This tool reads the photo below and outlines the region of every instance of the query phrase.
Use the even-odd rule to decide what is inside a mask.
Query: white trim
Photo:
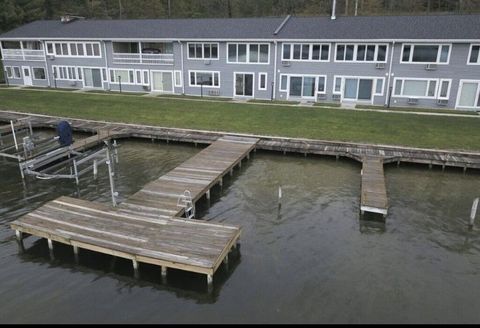
[[[300,43],[297,42],[293,43],[282,43],[281,52],[281,60],[283,61],[306,62],[330,62],[331,44],[329,43]],[[308,45],[309,47],[309,58],[307,59],[295,59],[293,58],[294,52],[294,45],[299,45],[301,46],[300,53],[300,57],[301,57],[303,45]],[[313,46],[316,45],[320,45],[319,59],[312,59],[313,53]],[[322,51],[322,47],[324,46],[328,46],[328,57],[325,61],[325,59],[321,59]],[[286,59],[284,57],[284,52],[285,46],[289,46],[290,48],[290,58]]]
[[[364,64],[373,63],[387,63],[387,60],[389,52],[389,43],[366,43],[368,42],[362,43],[347,43],[339,42],[334,44],[334,62],[341,63],[360,63]],[[368,46],[375,46],[374,53],[374,59],[370,61],[366,60],[367,50]],[[378,48],[381,46],[386,46],[385,59],[382,61],[377,60],[378,56]],[[365,57],[364,55],[365,60],[357,60],[358,46],[365,46]],[[355,46],[354,47],[352,60],[346,60],[346,47],[351,45]],[[337,56],[338,46],[342,45],[344,46],[344,60],[337,60]]]
[[[257,74],[259,75],[258,79],[258,90],[260,90],[264,91],[268,89],[268,73],[264,72],[261,72]],[[262,76],[266,77],[265,78],[265,85],[262,89],[261,84]]]
[[[358,76],[338,75],[334,75],[333,80],[333,94],[340,94],[341,96],[340,101],[342,102],[343,100],[355,102],[369,103],[373,104],[375,97],[383,96],[385,92],[385,76]],[[358,99],[359,86],[360,80],[373,80],[372,84],[371,99],[369,100],[362,99]],[[358,79],[357,86],[357,98],[344,98],[345,84],[345,79]],[[376,88],[377,80],[383,80],[382,93],[380,94],[376,94]],[[340,87],[340,91],[335,91],[335,83],[337,78],[341,79]]]
[[[13,67],[11,66],[4,66],[4,72],[3,72],[6,76],[8,79],[12,79],[14,78],[13,75],[14,77],[13,72]],[[9,76],[7,68],[11,69],[10,70],[10,74],[11,72],[10,76]]]
[[[173,70],[150,70],[150,74],[149,78],[150,78],[151,91],[154,92],[161,92],[170,94],[174,94],[174,75]],[[172,87],[172,91],[168,91],[162,90],[153,89],[154,83],[153,74],[156,73],[171,73],[172,80],[171,83]]]
[[[272,88],[272,100],[276,99],[277,80],[277,69],[278,51],[278,45],[277,41],[274,41],[275,47],[274,66],[274,74]]]
[[[47,49],[47,55],[53,55],[59,58],[102,58],[101,42],[79,42],[66,41],[62,42],[45,42],[45,46]],[[71,55],[71,44],[75,44],[77,55]],[[91,44],[92,48],[92,55],[87,55],[87,44]],[[94,55],[94,44],[98,45],[99,56]],[[78,55],[78,45],[82,45],[83,55]],[[63,54],[63,48],[62,44],[67,44],[67,55]],[[48,44],[52,44],[53,53],[48,53]],[[56,44],[60,45],[61,54],[57,54]]]
[[[394,55],[395,47],[395,41],[393,41],[392,44],[390,57],[389,70],[387,74],[388,78],[387,83],[387,87],[386,91],[387,93],[385,99],[385,106],[387,106],[389,101],[390,95],[390,93],[391,79],[394,74],[392,72],[393,59]]]
[[[182,71],[180,70],[174,70],[174,86],[177,87],[181,87],[183,86]],[[179,78],[177,80],[177,73]]]
[[[479,110],[480,106],[474,106],[478,104],[478,100],[480,96],[480,80],[465,79],[461,79],[459,82],[459,86],[458,88],[456,101],[455,108],[466,109],[470,109]],[[476,83],[477,85],[477,90],[475,98],[473,107],[469,106],[461,106],[459,105],[461,93],[463,86],[464,83]]]
[[[150,74],[149,70],[143,70],[142,68],[142,84],[145,86],[150,86]],[[144,78],[147,77],[147,79]]]
[[[51,87],[50,73],[48,67],[47,57],[46,48],[46,44],[43,40],[42,43],[44,55],[44,61],[46,74],[48,86]],[[0,43],[1,45],[1,41]]]
[[[107,51],[106,46],[106,42],[104,41],[102,41],[104,52],[105,66],[107,77],[107,88],[109,91],[110,87],[110,82],[109,77],[108,75],[109,73],[108,68],[109,70],[108,64]],[[103,82],[105,82],[104,80]]]
[[[212,43],[206,42],[187,42],[187,59],[190,60],[219,60],[220,56],[220,44],[217,42],[210,42]],[[215,58],[205,58],[204,49],[205,44],[211,44],[209,45],[216,44],[217,46],[217,57]],[[190,44],[202,44],[202,56],[201,58],[195,57],[190,57],[190,53],[189,48],[190,48]],[[196,52],[196,46],[195,48],[195,54]]]
[[[280,78],[279,89],[280,92],[288,92],[289,87],[288,86],[289,79],[288,74],[280,74]],[[285,75],[286,79],[286,88],[284,89],[282,89],[282,79]]]
[[[22,68],[21,66],[11,66],[12,68],[13,75],[12,79],[23,79],[23,75]],[[17,78],[17,75],[15,73],[15,68],[17,68],[19,73],[20,73]]]
[[[47,81],[47,69],[46,71],[45,67],[33,66],[32,65],[31,70],[32,75],[31,73],[32,80],[37,81]],[[43,79],[39,79],[35,78],[35,74],[34,69],[43,69],[44,71],[45,78]]]
[[[77,78],[80,81],[82,81],[82,88],[94,89],[96,90],[100,89],[104,90],[104,87],[103,82],[102,80],[102,85],[101,87],[87,86],[85,84],[86,81],[85,76],[85,69],[89,69],[92,70],[96,69],[100,70],[100,74],[102,77],[102,69],[105,67],[85,66],[77,66],[77,68],[80,68],[82,71],[82,79],[79,79],[78,72],[78,69],[77,71]],[[109,73],[107,70],[107,79],[109,79]]]
[[[238,42],[234,43],[230,42],[226,42],[226,63],[229,64],[238,64],[243,65],[247,64],[252,65],[269,65],[270,63],[270,43],[256,43]],[[252,45],[258,45],[258,58],[259,62],[250,62],[250,46]],[[238,45],[246,45],[246,62],[238,62],[238,49]],[[267,62],[260,62],[260,47],[263,45],[267,45],[268,49]],[[232,45],[236,45],[236,59],[237,61],[231,62],[229,59],[229,46]]]
[[[420,78],[400,77],[396,77],[394,78],[393,87],[393,92],[392,97],[401,98],[405,98],[428,99],[437,99],[437,97],[439,89],[439,80],[441,79],[435,78]],[[404,86],[405,80],[414,81],[423,81],[427,82],[427,88],[426,86],[425,96],[408,95],[404,95]],[[433,96],[428,96],[428,92],[429,90],[430,84],[433,80],[436,84]],[[400,94],[396,94],[396,85],[399,80],[403,81],[402,82],[401,87]]]
[[[117,80],[118,76],[119,75],[114,75],[114,80],[112,83],[111,77],[112,71],[128,71],[128,75],[129,77],[128,82],[126,81],[121,81],[122,86],[123,85],[136,85],[136,80],[135,69],[127,68],[109,68],[107,79],[109,80],[110,84],[120,84]],[[130,72],[133,72],[133,82],[131,82],[130,77]]]
[[[184,52],[183,45],[181,41],[178,41],[178,42],[180,46],[181,63],[181,67],[182,81],[183,82],[185,78],[184,63]],[[185,83],[182,83],[182,94],[185,94]]]
[[[399,58],[399,64],[418,64],[423,65],[428,64],[449,65],[452,50],[453,46],[451,43],[420,43],[403,43],[402,45],[401,52]],[[421,46],[438,46],[437,53],[436,62],[413,62],[413,57],[414,49],[416,45]],[[448,56],[446,62],[440,62],[441,52],[442,46],[449,46]],[[410,52],[408,61],[403,61],[404,46],[410,46]]]
[[[233,97],[231,98],[254,98],[255,96],[255,72],[240,72],[234,71],[233,74]],[[238,74],[247,75],[252,75],[252,94],[251,96],[245,95],[236,95],[236,75]],[[245,90],[245,86],[244,84],[244,88]]]
[[[141,69],[135,69],[134,78],[136,86],[137,85],[143,85],[143,73]]]
[[[437,98],[438,99],[450,99],[450,93],[453,79],[439,79],[438,93]],[[447,94],[445,97],[441,97],[441,91],[442,83],[446,81],[447,82],[448,82]]]
[[[188,75],[189,87],[200,88],[202,87],[201,85],[194,84],[193,86],[191,83],[191,73],[195,73],[195,81],[197,84],[197,78],[196,73],[211,73],[212,75],[212,85],[204,85],[203,84],[203,88],[220,88],[221,86],[221,76],[220,71],[197,70],[188,70]],[[214,74],[215,74],[216,72],[218,75],[218,86],[214,86],[215,78]]]
[[[287,81],[287,85],[285,90],[281,89],[278,91],[285,92],[286,92],[286,98],[287,100],[291,98],[298,99],[307,99],[311,100],[313,99],[317,99],[318,95],[321,94],[326,94],[327,88],[327,75],[315,74],[301,74],[290,73],[286,74],[281,74],[281,77],[286,75]],[[302,95],[300,96],[290,96],[290,78],[293,77],[301,77],[302,79]],[[303,93],[303,82],[305,77],[310,77],[315,78],[314,92],[314,96],[304,96]],[[318,91],[319,78],[324,78],[324,90],[322,91]],[[280,89],[281,87],[281,82],[280,84]]]
[[[32,70],[30,66],[21,66],[22,70],[23,80],[23,85],[32,86],[33,86],[33,81]],[[27,69],[28,71],[28,76],[25,75],[25,70]],[[29,80],[30,83],[28,84],[27,85],[26,80]]]
[[[471,44],[470,47],[469,52],[467,58],[467,65],[480,65],[480,44]],[[473,63],[470,63],[471,52],[472,52],[474,46],[478,46],[479,48],[479,52],[477,56],[477,61]]]

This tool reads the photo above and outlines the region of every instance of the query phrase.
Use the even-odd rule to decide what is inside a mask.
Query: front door
[[[101,69],[97,69],[85,68],[84,71],[84,86],[88,88],[103,88],[102,82],[102,78]]]
[[[31,70],[29,66],[22,66],[24,81],[24,85],[28,85],[29,86],[33,85],[32,81]]]
[[[162,71],[163,72],[157,71],[152,71],[152,91],[164,92],[168,92],[172,93],[173,91],[173,74],[172,72]]]
[[[253,73],[235,73],[235,96],[253,97],[254,75]]]

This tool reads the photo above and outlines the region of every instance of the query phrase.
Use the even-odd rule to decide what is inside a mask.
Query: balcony
[[[3,59],[6,60],[30,61],[44,61],[45,59],[44,51],[42,50],[19,49],[2,49]]]
[[[174,61],[173,54],[154,54],[124,53],[113,53],[113,64],[140,64],[163,65],[173,65]]]

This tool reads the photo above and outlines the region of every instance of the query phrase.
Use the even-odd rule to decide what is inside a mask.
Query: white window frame
[[[263,72],[261,73],[259,73],[258,82],[258,90],[262,90],[263,91],[267,90],[268,85],[267,83],[268,79],[268,74]],[[265,85],[262,89],[261,85],[262,75],[265,79]]]
[[[280,91],[288,93],[286,98],[287,100],[291,98],[290,93],[290,78],[293,77],[301,77],[302,79],[302,95],[300,96],[294,96],[293,98],[298,99],[296,98],[311,99],[316,99],[319,93],[323,95],[326,94],[327,88],[327,75],[309,74],[297,74],[294,73],[290,74],[281,74],[281,76],[286,76],[287,78],[287,83],[286,90],[279,89],[281,90]],[[303,96],[303,82],[305,77],[311,77],[315,78],[315,85],[314,96]],[[323,77],[325,81],[325,85],[324,90],[323,92],[318,91],[318,81],[320,77]],[[281,80],[280,82],[280,87],[281,89]]]
[[[55,46],[54,42],[46,42],[46,48],[45,50],[47,55],[55,55],[56,51],[55,50]],[[49,52],[48,49],[48,45],[51,45],[52,47],[52,52]]]
[[[188,75],[189,87],[201,88],[202,86],[202,85],[198,85],[196,84],[192,85],[191,82],[191,73],[195,73],[195,82],[197,82],[197,73],[211,73],[212,75],[212,83],[214,83],[214,74],[217,73],[218,75],[218,86],[212,85],[203,85],[203,87],[204,88],[220,88],[221,86],[221,76],[220,71],[214,71],[196,70],[188,70]]]
[[[219,43],[215,42],[188,42],[186,52],[187,50],[187,59],[190,60],[219,60],[220,54],[219,55],[220,49]],[[215,58],[205,58],[204,48],[205,44],[211,44],[209,45],[215,44],[217,47],[217,57]],[[189,48],[190,50],[190,45],[195,45],[195,49],[197,44],[201,44],[202,46],[202,53],[201,57],[190,57],[190,53]]]
[[[31,72],[32,80],[41,81],[46,81],[47,79],[47,70],[43,67],[35,66],[37,67],[31,67]],[[45,78],[43,79],[39,79],[35,78],[34,69],[43,69],[44,71]]]
[[[480,65],[480,50],[479,48],[479,53],[477,57],[477,61],[473,63],[470,63],[470,59],[472,51],[474,46],[476,46],[480,47],[480,44],[471,44],[470,47],[467,59],[467,65]]]
[[[56,42],[46,42],[46,51],[47,55],[54,55],[55,57],[72,58],[102,58],[102,48],[100,42],[81,42],[61,41]],[[91,44],[92,48],[92,55],[88,56],[86,52],[86,44]],[[74,44],[77,49],[77,55],[71,55],[71,45]],[[94,55],[94,44],[98,44],[99,56]],[[67,49],[68,55],[63,54],[63,50],[61,44],[67,44]],[[60,48],[62,49],[62,53],[58,54],[56,50],[56,45],[60,43]],[[78,55],[78,48],[79,44],[83,49],[83,55]],[[48,44],[52,44],[52,48],[53,52],[48,52]]]
[[[57,72],[57,76],[55,79],[55,73],[53,73],[53,79],[57,80],[58,81],[83,81],[83,71],[82,74],[82,79],[80,79],[78,73],[78,69],[83,69],[84,67],[73,66],[67,65],[52,65],[52,70]],[[75,78],[69,78],[69,75],[72,75],[69,70],[73,70],[74,72]],[[63,78],[60,76],[63,75]]]
[[[399,77],[395,77],[393,83],[393,88],[392,97],[399,98],[404,98],[427,99],[438,99],[439,89],[439,83],[440,79],[432,78],[421,78]],[[406,80],[421,81],[427,81],[427,87],[424,96],[404,95],[403,96],[404,88],[404,81]],[[428,96],[429,84],[430,86],[431,81],[435,81],[436,83],[434,94],[433,96]],[[401,86],[400,95],[396,94],[396,85],[398,80],[399,80],[403,81]],[[445,80],[449,80],[447,79],[442,79]],[[450,85],[449,88],[450,90]],[[446,98],[441,98],[444,99]]]
[[[288,90],[288,86],[289,78],[287,74],[281,74],[280,76],[279,91],[282,92],[287,92]],[[286,84],[286,88],[284,89],[282,89],[282,80],[284,76],[287,80]]]
[[[372,95],[371,100],[358,100],[358,89],[357,92],[357,99],[345,98],[350,101],[356,101],[366,103],[371,102],[373,105],[375,97],[384,96],[385,90],[385,77],[375,76],[360,76],[338,75],[334,75],[332,89],[332,93],[337,95],[341,95],[341,101],[345,100],[344,99],[345,79],[368,79],[373,80],[372,91]],[[377,84],[379,80],[383,81],[381,93],[377,93],[376,90]],[[336,78],[340,79],[340,91],[335,90]]]
[[[142,81],[143,85],[148,86],[150,86],[150,74],[149,70],[142,70]],[[145,78],[146,77],[148,78]]]
[[[13,67],[11,66],[6,66],[4,67],[5,69],[5,73],[7,77],[7,78],[11,79],[15,78],[13,77],[14,75]],[[10,71],[10,76],[8,73],[9,69]]]
[[[452,49],[453,45],[450,43],[403,43],[402,46],[399,60],[400,64],[418,64],[423,65],[430,64],[445,65],[449,65]],[[438,46],[436,61],[434,62],[413,62],[412,60],[413,58],[414,48],[416,45],[421,46]],[[446,62],[440,62],[441,52],[442,46],[449,46],[449,50],[447,60]],[[404,49],[405,46],[410,46],[410,50],[409,59],[408,61],[403,61],[403,57]]]
[[[450,93],[452,85],[452,79],[439,79],[439,82],[437,95],[437,99],[447,99],[447,101],[450,97]],[[440,92],[441,94],[441,87],[443,82],[444,82],[447,81],[448,83],[447,95],[445,97],[441,97]]]
[[[14,79],[22,79],[23,77],[23,75],[22,70],[20,66],[12,66],[13,78]],[[16,73],[15,75],[15,68],[17,68],[19,73],[17,77],[17,75]]]
[[[261,43],[263,42],[258,43],[254,42],[255,43],[235,42],[231,42],[226,44],[226,60],[227,64],[236,64],[243,65],[247,64],[252,65],[269,65],[270,63],[270,56],[271,54],[270,43]],[[258,45],[258,57],[260,61],[260,46],[263,45],[267,45],[268,49],[267,62],[250,62],[250,46],[253,45]],[[246,45],[246,62],[238,62],[238,45]],[[231,45],[235,45],[236,47],[236,61],[233,62],[229,60],[229,46]]]
[[[126,83],[126,81],[121,81],[121,84],[124,85],[135,85],[136,79],[135,71],[134,69],[120,68],[110,68],[108,72],[108,76],[107,76],[109,84],[120,84],[117,80],[118,75],[116,75],[115,71],[127,71],[128,73],[129,79]],[[114,73],[114,80],[112,83],[111,78],[112,70]],[[130,81],[130,75],[132,71],[133,73],[133,82]]]
[[[180,70],[174,70],[174,87],[182,87],[183,83],[182,78],[182,71]],[[177,79],[177,75],[178,73],[178,77]]]
[[[463,88],[463,84],[466,83],[476,83],[477,85],[477,90],[474,104],[477,104],[477,102],[480,96],[480,80],[464,79],[459,80],[459,85],[457,93],[457,97],[456,101],[455,108],[464,109],[476,110],[480,109],[480,106],[478,106],[474,105],[473,107],[465,106],[461,106],[459,105],[461,92]]]
[[[388,59],[388,55],[390,50],[389,43],[335,43],[334,46],[335,50],[334,55],[334,62],[345,63],[361,63],[365,64],[374,63],[387,63]],[[364,60],[357,60],[357,56],[358,46],[375,46],[374,56],[374,60],[370,61]],[[345,51],[344,58],[346,57],[346,45],[354,45],[353,54],[353,60],[337,60],[337,53],[339,45],[343,45],[345,47]],[[381,61],[377,60],[378,56],[378,50],[379,46],[386,46],[385,60]],[[365,57],[366,59],[366,54]]]
[[[137,85],[143,85],[143,74],[142,70],[136,69],[134,73],[134,78],[136,86]],[[137,77],[141,76],[140,77],[140,78]],[[138,75],[139,74],[141,75]]]
[[[310,62],[329,62],[330,60],[331,47],[331,43],[284,43],[282,44],[281,53],[281,60],[284,61]],[[309,47],[309,58],[307,59],[294,59],[293,56],[293,51],[294,45],[300,45],[301,47],[304,45],[308,45]],[[320,55],[318,60],[316,59],[312,59],[313,53],[313,46],[315,45],[319,45],[320,47]],[[328,52],[328,57],[325,61],[325,59],[321,59],[322,48],[323,46],[327,46],[329,47]],[[284,58],[284,50],[286,46],[290,46],[290,58]]]
[[[233,74],[233,98],[255,98],[255,77],[255,72],[243,72],[234,71]],[[252,83],[252,94],[251,96],[245,95],[236,95],[236,76],[237,74],[248,75],[252,75],[253,80]],[[247,54],[248,56],[248,52],[247,50]]]

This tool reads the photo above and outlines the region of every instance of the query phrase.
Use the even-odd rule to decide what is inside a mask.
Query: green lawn
[[[116,122],[134,123],[172,127],[223,131],[292,137],[397,145],[443,149],[474,150],[480,151],[480,118],[430,116],[388,113],[354,111],[330,108],[300,107],[232,103],[228,102],[203,102],[152,97],[112,96],[107,95],[8,89],[3,87],[0,91],[0,109]]]

